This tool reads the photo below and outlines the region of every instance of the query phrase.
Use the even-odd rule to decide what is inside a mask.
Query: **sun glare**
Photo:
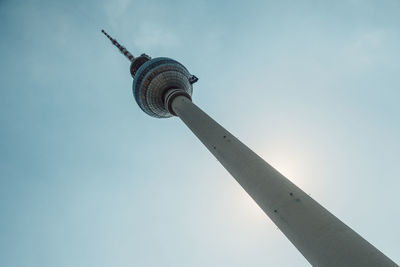
[[[311,190],[315,190],[315,183],[312,182],[313,166],[313,160],[311,155],[305,148],[298,144],[279,142],[274,141],[270,143],[262,145],[259,151],[259,155],[283,175],[307,193]]]

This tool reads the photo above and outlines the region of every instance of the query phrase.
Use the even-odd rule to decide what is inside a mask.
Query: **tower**
[[[176,116],[180,118],[245,190],[293,244],[313,266],[397,266],[394,262],[355,232],[266,162],[210,117],[192,102],[191,97],[193,89],[192,85],[198,80],[196,76],[190,74],[184,66],[175,60],[167,58],[151,58],[144,54],[136,58],[131,55],[128,51],[106,33],[102,31],[120,50],[131,62],[130,72],[133,78],[133,93],[136,101],[141,109],[150,116],[161,118]]]

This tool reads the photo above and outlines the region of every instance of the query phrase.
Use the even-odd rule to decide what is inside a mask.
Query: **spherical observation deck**
[[[141,109],[150,116],[158,118],[167,118],[174,115],[170,108],[168,107],[173,98],[178,95],[184,95],[191,99],[192,91],[192,84],[197,81],[197,77],[190,74],[186,68],[181,64],[173,59],[162,57],[151,59],[147,55],[142,55],[132,62],[131,67],[131,73],[134,79],[133,82],[133,93],[136,101]]]

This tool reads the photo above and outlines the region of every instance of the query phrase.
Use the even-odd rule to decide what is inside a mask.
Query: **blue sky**
[[[138,108],[132,96],[128,62],[99,31],[103,28],[136,55],[144,52],[154,57],[167,56],[178,60],[200,79],[194,88],[193,101],[285,175],[396,262],[400,262],[400,211],[398,196],[400,169],[400,84],[399,79],[400,63],[400,0],[373,1],[186,1],[16,1],[2,0],[0,4],[0,67],[0,267],[65,266],[309,266],[306,261],[178,118],[161,120],[149,117]]]

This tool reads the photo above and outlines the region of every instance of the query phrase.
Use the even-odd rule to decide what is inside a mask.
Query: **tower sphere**
[[[133,82],[133,93],[136,101],[139,106],[144,112],[153,117],[160,118],[167,118],[175,115],[172,110],[168,107],[173,98],[178,95],[184,95],[191,98],[192,92],[193,91],[192,84],[197,81],[197,78],[189,73],[187,69],[180,63],[170,58],[162,57],[151,59],[147,55],[142,55],[131,62],[131,73],[134,79]]]

